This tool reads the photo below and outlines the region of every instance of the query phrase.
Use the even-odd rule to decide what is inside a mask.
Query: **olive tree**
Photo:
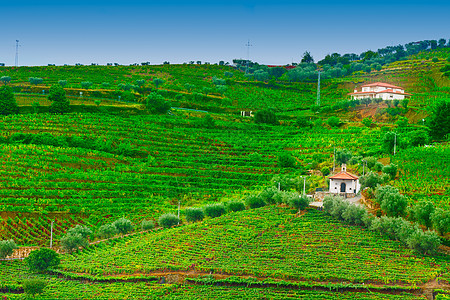
[[[4,86],[0,87],[0,115],[18,114],[18,106],[15,99],[12,88],[8,86]]]

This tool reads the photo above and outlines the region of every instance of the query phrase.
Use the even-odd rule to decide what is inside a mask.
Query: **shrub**
[[[340,164],[346,163],[351,159],[352,155],[350,151],[346,149],[341,149],[343,150],[337,150],[336,153],[336,162]]]
[[[450,100],[439,100],[434,103],[436,104],[431,108],[431,114],[429,118],[427,118],[427,124],[430,130],[430,136],[436,139],[442,139],[450,133]]]
[[[300,196],[295,193],[294,192],[294,197],[290,197],[287,201],[289,206],[299,210],[303,210],[307,208],[309,206],[310,200],[306,195],[304,195]]]
[[[323,123],[322,119],[319,118],[314,121],[314,126],[317,127],[321,127]]]
[[[200,208],[187,208],[185,211],[186,219],[188,222],[192,222],[201,221],[204,219],[204,213],[202,209]]]
[[[164,97],[157,93],[153,92],[147,96],[146,101],[146,106],[148,110],[152,113],[157,114],[162,114],[166,113],[170,110],[171,106],[170,103],[166,102],[164,98]]]
[[[382,183],[383,181],[381,177],[381,176],[376,173],[370,172],[369,172],[364,176],[362,176],[360,180],[361,188],[369,187],[370,188],[375,188],[377,185]]]
[[[34,297],[35,295],[43,293],[44,289],[46,286],[46,281],[42,279],[35,278],[25,279],[22,285],[25,293]]]
[[[277,117],[274,111],[270,109],[265,109],[256,112],[254,117],[255,123],[263,123],[272,125],[276,125],[278,122]]]
[[[0,241],[0,259],[3,259],[8,256],[12,255],[15,249],[17,249],[17,246],[13,239],[9,240],[6,240]]]
[[[362,124],[365,126],[370,128],[372,124],[372,120],[369,118],[365,118],[362,120]]]
[[[402,195],[398,193],[392,193],[387,195],[386,195],[385,199],[382,201],[381,205],[381,209],[386,212],[387,215],[392,217],[403,216],[405,215],[408,202],[405,196]]]
[[[66,113],[70,111],[70,103],[66,98],[66,93],[64,89],[63,89],[61,85],[57,84],[58,85],[52,85],[49,91],[49,93],[48,100],[52,102],[51,106],[50,104],[49,112],[54,113],[62,114]]]
[[[213,218],[218,217],[226,213],[226,211],[225,207],[223,203],[212,203],[214,204],[209,204],[204,207],[204,211],[207,216]]]
[[[241,211],[245,210],[245,204],[241,201],[229,201],[227,205],[228,211],[233,212]]]
[[[287,152],[280,154],[278,158],[278,166],[282,168],[294,168],[296,163],[296,159],[289,153]]]
[[[248,207],[252,209],[262,207],[268,204],[260,197],[256,195],[250,195],[245,198],[245,201]]]
[[[382,163],[377,161],[374,166],[373,169],[378,172],[382,171],[382,169],[384,166]]]
[[[165,228],[171,228],[171,227],[176,225],[179,224],[179,218],[175,215],[170,213],[166,213],[166,214],[161,215],[158,220],[159,225]]]
[[[273,204],[276,203],[274,196],[278,193],[278,190],[274,187],[269,187],[265,189],[257,196],[260,198],[265,202],[269,204]]]
[[[110,224],[106,224],[101,226],[100,226],[98,230],[98,236],[101,238],[109,238],[119,233],[118,232],[117,228],[114,225]]]
[[[364,207],[356,205],[349,205],[342,214],[342,218],[346,221],[351,224],[359,225],[363,225],[364,223],[364,218],[367,213],[367,212]]]
[[[340,120],[339,118],[335,116],[331,116],[329,119],[328,117],[327,124],[332,127],[337,127],[339,126],[341,121]]]
[[[83,81],[85,82],[81,82],[80,84],[83,89],[89,89],[93,84],[92,82],[88,81]]]
[[[12,88],[8,86],[4,86],[0,87],[0,115],[18,114],[18,106],[15,99]]]
[[[60,261],[59,255],[53,250],[45,248],[40,248],[42,249],[32,251],[26,259],[25,259],[28,266],[31,271],[39,272],[43,272],[49,268],[56,267],[59,265]]]
[[[142,220],[141,225],[141,229],[144,230],[149,230],[154,228],[155,226],[154,222],[150,220]]]
[[[83,237],[80,233],[77,233],[73,234],[68,234],[61,238],[61,240],[60,240],[62,248],[66,251],[70,253],[74,251],[79,249],[79,247],[86,248],[89,244],[87,239]]]
[[[87,227],[88,226],[77,225],[74,227],[69,229],[67,233],[72,235],[79,234],[84,238],[86,239],[90,236],[92,235],[92,230]]]
[[[382,172],[389,175],[391,180],[392,180],[396,177],[398,166],[394,164],[389,164],[391,165],[387,165],[382,168]]]
[[[310,120],[308,119],[310,118],[299,116],[296,120],[296,126],[301,127],[299,128],[311,127],[312,124]]]
[[[398,189],[394,187],[389,185],[384,185],[386,186],[378,186],[375,191],[375,196],[376,200],[380,205],[384,200],[390,194],[398,194],[399,192],[399,190]]]
[[[133,226],[131,221],[130,220],[123,217],[112,223],[112,224],[117,230],[117,231],[123,235],[124,235],[132,231],[133,230]]]
[[[321,170],[321,172],[323,175],[324,176],[328,176],[330,173],[330,169],[327,167],[323,167]]]
[[[431,217],[433,228],[443,235],[448,232],[450,232],[450,211],[446,211],[439,208],[436,208],[434,212]]]

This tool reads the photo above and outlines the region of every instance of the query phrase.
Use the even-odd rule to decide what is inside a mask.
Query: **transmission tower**
[[[246,70],[245,74],[249,73],[248,72],[249,65],[249,61],[250,47],[254,45],[252,45],[250,44],[250,40],[247,41],[249,42],[245,45],[247,48],[247,59]]]
[[[318,74],[318,81],[317,94],[317,98],[316,105],[319,106],[320,106],[320,80],[321,72],[319,69]]]
[[[15,61],[15,66],[18,67],[19,51],[19,40],[16,40],[16,46]]]

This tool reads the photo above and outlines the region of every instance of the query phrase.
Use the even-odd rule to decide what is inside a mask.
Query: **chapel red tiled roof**
[[[359,177],[356,176],[345,171],[343,171],[339,173],[328,178],[333,179],[351,180],[355,180],[359,178]]]

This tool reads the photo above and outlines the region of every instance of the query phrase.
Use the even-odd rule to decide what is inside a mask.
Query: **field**
[[[399,242],[365,228],[346,224],[312,208],[299,212],[280,204],[236,212],[194,223],[186,222],[185,209],[213,203],[244,199],[269,187],[275,187],[287,177],[306,183],[306,193],[312,193],[318,188],[328,191],[326,172],[333,169],[334,151],[346,149],[359,159],[354,163],[348,163],[349,171],[361,177],[363,170],[361,159],[373,157],[374,162],[395,163],[400,168],[396,177],[384,183],[396,186],[408,199],[410,207],[419,200],[431,200],[436,207],[449,210],[449,143],[430,141],[431,147],[400,146],[395,156],[383,151],[385,132],[401,130],[407,132],[426,128],[422,120],[436,100],[449,98],[449,79],[442,75],[441,68],[446,65],[447,48],[395,62],[370,73],[358,72],[346,77],[322,81],[321,107],[316,109],[316,82],[254,81],[230,66],[201,65],[122,66],[0,67],[0,76],[10,76],[20,114],[0,116],[0,240],[13,239],[21,247],[47,247],[50,240],[50,225],[53,220],[53,245],[59,248],[61,239],[72,226],[85,225],[94,231],[89,241],[97,243],[72,254],[61,254],[62,264],[50,272],[41,274],[31,273],[23,261],[0,261],[0,298],[24,300],[23,283],[29,277],[43,278],[48,284],[40,299],[141,299],[150,298],[173,299],[249,299],[429,299],[435,289],[449,290],[449,248],[443,245],[438,252],[430,255],[417,254]],[[387,103],[348,106],[347,95],[357,84],[384,81],[404,87],[413,94],[408,108],[396,112],[410,121],[404,130],[395,123],[399,117],[388,113]],[[65,89],[71,104],[71,112],[67,114],[48,114],[50,102],[47,98],[49,87],[60,80],[68,80]],[[136,228],[131,235],[103,241],[94,236],[101,225],[112,223],[120,217],[129,218]],[[169,229],[156,228],[149,231],[140,231],[141,220],[151,220],[156,224],[163,213],[176,213],[180,207],[182,225]],[[169,114],[151,115],[144,107],[145,98],[151,93],[159,93],[172,107]],[[277,126],[255,123],[254,118],[240,116],[240,110],[256,111],[272,107],[278,114]],[[299,115],[312,123],[302,127],[295,120]],[[28,82],[29,77],[43,78],[42,84],[33,85]],[[337,126],[327,124],[330,117],[339,117]],[[375,122],[368,126],[361,124],[363,117]],[[124,88],[139,81],[144,80],[143,85]],[[87,80],[93,84],[88,89],[81,86]],[[370,168],[381,175],[382,166]],[[296,186],[296,192],[301,192],[303,186]],[[291,159],[286,166],[283,156]],[[156,78],[165,80],[158,85]]]

